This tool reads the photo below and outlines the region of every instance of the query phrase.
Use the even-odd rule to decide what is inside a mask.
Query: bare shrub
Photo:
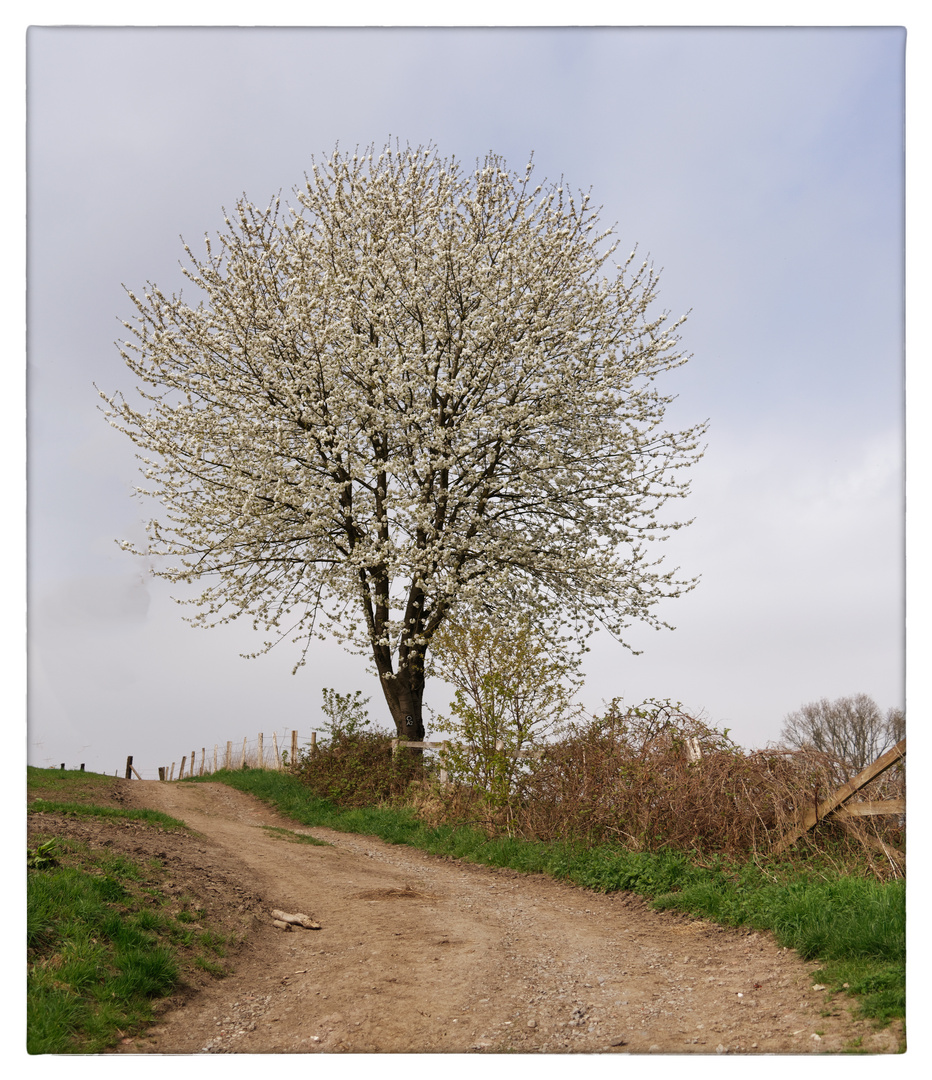
[[[463,782],[453,781],[442,785],[434,778],[429,781],[413,781],[407,789],[407,802],[414,810],[418,818],[428,826],[455,825],[467,825],[476,826],[492,835],[507,830],[509,819],[508,807],[497,806],[491,803],[484,790]]]
[[[529,768],[522,789],[521,809],[515,823],[522,833],[548,839],[570,837],[591,842],[618,842],[632,850],[656,850],[667,847],[725,852],[753,846],[774,828],[773,813],[761,812],[761,795],[781,769],[781,760],[751,760],[722,733],[667,702],[649,702],[639,708],[624,710],[615,701],[604,716],[576,726],[566,738],[548,748],[543,758]]]
[[[881,814],[857,816],[847,812],[824,817],[796,843],[797,849],[825,852],[831,847],[841,860],[865,863],[879,877],[900,876],[906,871],[904,854],[906,837],[905,814]],[[768,753],[779,753],[792,764],[793,787],[790,811],[781,818],[780,836],[808,811],[813,811],[851,777],[852,770],[849,762],[832,753],[818,751],[809,746],[797,751],[777,750]],[[856,792],[840,810],[862,803],[881,803],[896,799],[905,801],[906,787],[905,764],[901,761]]]
[[[442,803],[434,797],[429,816],[434,821],[471,821],[493,831],[504,830],[528,839],[582,841],[588,844],[613,843],[638,852],[670,848],[739,857],[766,852],[808,810],[817,805],[848,778],[845,763],[829,754],[776,748],[746,752],[724,734],[670,702],[651,702],[626,710],[616,700],[603,716],[572,726],[563,739],[548,746],[539,761],[529,761],[516,777],[512,795],[497,815],[473,790],[462,785],[444,790]],[[890,859],[878,842],[889,847],[902,847],[904,826],[895,816],[827,819],[799,841],[798,852],[833,850],[843,862],[866,860],[880,875],[890,870]],[[901,797],[905,780],[902,768],[886,773],[856,795],[858,802]]]

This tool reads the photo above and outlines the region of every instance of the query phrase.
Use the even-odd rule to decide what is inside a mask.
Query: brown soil
[[[658,914],[631,894],[602,895],[547,879],[440,858],[368,837],[296,826],[253,798],[218,783],[198,784],[113,781],[113,801],[161,810],[185,821],[196,834],[32,814],[35,832],[71,835],[141,856],[159,856],[168,869],[171,890],[196,898],[208,925],[238,932],[243,942],[232,957],[232,973],[222,980],[201,974],[167,1003],[155,1027],[120,1046],[124,1053],[232,1053],[435,1052],[785,1054],[836,1052],[855,1047],[871,1052],[895,1052],[901,1047],[902,1025],[882,1029],[850,1015],[850,1002],[814,987],[814,967],[763,934],[731,930],[679,916]],[[322,929],[282,931],[272,923],[272,909],[312,916]],[[325,840],[326,847],[295,842],[272,826]]]

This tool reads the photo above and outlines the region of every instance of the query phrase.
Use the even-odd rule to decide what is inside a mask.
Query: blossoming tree
[[[106,394],[108,419],[140,447],[147,493],[165,505],[166,518],[150,522],[146,554],[161,555],[154,573],[175,582],[203,580],[193,624],[216,625],[245,615],[276,637],[302,642],[299,667],[313,638],[329,634],[371,656],[399,735],[421,740],[425,661],[433,637],[449,613],[475,607],[507,624],[517,603],[540,618],[575,626],[584,635],[600,624],[620,639],[634,618],[660,627],[653,605],[693,586],[648,558],[648,542],[683,524],[658,519],[661,506],[688,491],[679,471],[701,456],[702,423],[677,433],[662,430],[667,398],[656,385],[657,376],[685,362],[674,321],[652,310],[659,283],[655,269],[631,255],[617,266],[611,230],[603,230],[587,194],[572,195],[560,185],[534,186],[531,165],[516,174],[495,154],[469,170],[427,148],[394,147],[316,162],[291,210],[276,199],[265,209],[241,199],[201,258],[184,245],[196,304],[149,284],[143,294],[128,292],[138,311],[120,351],[138,381],[138,399]]]

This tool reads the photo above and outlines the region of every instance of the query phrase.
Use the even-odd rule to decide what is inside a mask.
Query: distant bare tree
[[[892,708],[888,710],[886,719],[888,727],[888,744],[891,746],[904,739],[906,734],[905,717],[903,710]]]
[[[872,698],[862,693],[831,701],[825,699],[807,704],[786,716],[780,737],[787,745],[801,749],[808,747],[833,755],[846,763],[854,773],[859,772],[905,736],[905,716],[903,710],[891,708],[884,715]]]

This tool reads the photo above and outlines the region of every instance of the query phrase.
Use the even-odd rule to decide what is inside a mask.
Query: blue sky
[[[519,169],[533,150],[537,174],[591,191],[627,251],[636,243],[663,269],[661,303],[675,315],[691,310],[682,341],[694,359],[670,378],[672,424],[709,418],[708,452],[694,472],[688,511],[697,521],[667,544],[667,560],[703,580],[696,591],[662,609],[675,632],[633,631],[640,657],[600,639],[589,656],[583,701],[593,711],[607,698],[673,698],[751,747],[776,739],[785,713],[810,700],[866,691],[884,708],[904,702],[904,30],[895,28],[749,29],[37,29],[28,42],[28,223],[29,762],[114,770],[132,753],[143,775],[201,745],[320,724],[321,687],[372,694],[372,715],[388,717],[364,662],[324,645],[296,677],[288,644],[256,662],[238,658],[255,644],[241,629],[199,632],[184,624],[167,587],[112,541],[142,534],[131,445],[103,421],[95,389],[131,388],[113,343],[130,308],[121,285],[179,287],[180,234],[196,247],[242,191],[259,203],[300,183],[313,155],[397,137],[469,161],[492,149]],[[429,704],[442,710],[448,697],[428,691]]]

